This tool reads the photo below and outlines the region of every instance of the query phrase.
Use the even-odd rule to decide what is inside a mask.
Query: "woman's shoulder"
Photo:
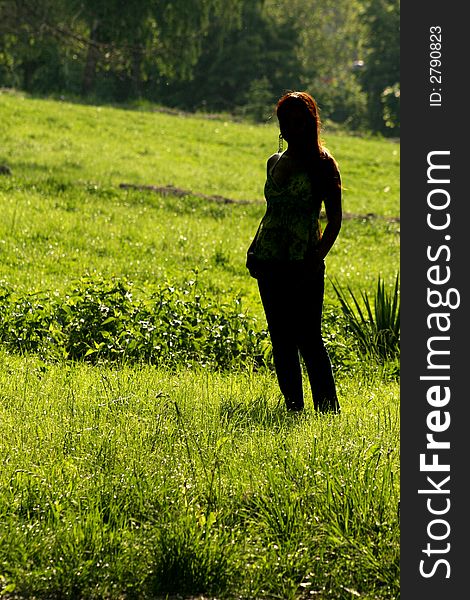
[[[335,173],[339,172],[339,166],[337,161],[335,158],[327,148],[322,148],[320,155],[320,159],[325,168],[329,171]]]
[[[330,150],[329,150],[325,147],[323,147],[320,152],[320,159],[323,160],[328,163],[331,164],[337,165],[337,162]]]
[[[268,158],[267,163],[267,174],[270,174],[281,157],[283,153],[282,152],[278,152],[273,154]]]
[[[273,154],[267,159],[267,165],[268,169],[272,166],[278,161],[282,154],[282,152],[277,152]]]

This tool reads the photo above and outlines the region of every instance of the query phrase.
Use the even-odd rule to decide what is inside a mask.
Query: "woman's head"
[[[313,97],[306,92],[302,92],[292,91],[285,94],[279,99],[276,108],[276,114],[278,119],[282,137],[289,143],[291,142],[312,147],[320,154],[322,150],[322,143],[320,137],[320,132],[321,124],[318,107]]]

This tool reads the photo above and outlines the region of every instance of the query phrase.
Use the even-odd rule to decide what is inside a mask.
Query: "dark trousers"
[[[315,409],[323,412],[332,411],[339,412],[339,407],[331,363],[321,335],[321,325],[324,290],[324,263],[319,268],[303,263],[265,267],[258,275],[258,286],[266,317],[272,345],[275,369],[280,389],[284,396],[287,408],[291,410],[301,410],[304,406],[300,355],[304,361],[311,388]]]

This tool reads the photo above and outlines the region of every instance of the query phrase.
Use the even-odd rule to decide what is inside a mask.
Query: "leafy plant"
[[[240,297],[220,303],[209,294],[200,295],[195,281],[190,281],[181,287],[166,284],[153,289],[140,290],[140,299],[134,295],[133,284],[124,278],[103,279],[83,277],[62,297],[52,293],[30,294],[19,296],[5,288],[0,291],[0,341],[10,350],[21,353],[34,352],[46,359],[61,358],[91,362],[145,362],[170,367],[199,365],[219,369],[228,369],[236,364],[264,365],[270,358],[270,349],[267,331],[260,328],[255,319],[242,310]]]
[[[400,310],[399,275],[397,272],[393,292],[387,292],[384,281],[379,275],[374,299],[370,298],[367,292],[361,291],[359,297],[349,286],[345,289],[336,281],[331,281],[334,290],[340,303],[342,311],[349,329],[354,336],[361,349],[367,355],[382,360],[398,358],[400,349]]]

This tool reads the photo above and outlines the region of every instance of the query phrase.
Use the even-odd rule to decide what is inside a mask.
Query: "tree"
[[[367,0],[363,19],[366,27],[368,52],[365,58],[365,66],[362,80],[364,88],[368,96],[368,108],[370,122],[372,129],[391,134],[396,134],[399,130],[399,93],[400,71],[400,9],[399,0]]]
[[[223,23],[221,17],[214,19],[204,40],[201,56],[194,68],[193,77],[178,84],[165,85],[167,92],[166,101],[191,110],[202,108],[212,110],[237,112],[263,120],[267,118],[272,110],[272,105],[284,88],[297,85],[299,81],[300,66],[293,50],[296,37],[296,33],[291,22],[279,23],[274,20],[268,11],[264,10],[264,0],[243,0],[240,22],[229,28]]]
[[[271,116],[274,102],[287,89],[304,89],[312,93],[319,104],[323,118],[341,122],[352,128],[366,128],[395,135],[399,132],[399,0],[171,0],[0,0],[0,85],[19,87],[28,91],[44,93],[58,92],[115,101],[141,97],[164,104],[185,108],[229,111],[263,120]]]
[[[285,0],[281,3],[277,0],[268,0],[269,9],[278,21],[282,22],[289,18],[294,20],[298,34],[295,41],[294,50],[300,64],[301,86],[311,92],[318,102],[323,116],[337,121],[344,122],[353,127],[359,127],[364,124],[365,106],[365,99],[354,67],[364,55],[364,27],[361,21],[362,3],[358,0]]]
[[[139,95],[142,83],[150,76],[189,77],[201,51],[202,43],[212,18],[217,17],[228,23],[236,21],[239,16],[241,0],[134,0],[130,2],[123,0],[39,0],[32,2],[25,0],[0,0],[1,33],[7,31],[9,37],[0,50],[0,60],[4,57],[4,65],[10,60],[13,71],[23,71],[21,87],[30,87],[31,74],[48,61],[47,57],[41,54],[48,45],[58,49],[57,54],[62,61],[59,67],[66,70],[69,57],[82,66],[81,94],[86,95],[96,92],[98,84],[104,81],[120,81],[127,95]]]
[[[129,84],[130,95],[139,96],[142,90],[141,83],[151,75],[157,77],[162,75],[172,78],[190,77],[194,66],[201,52],[202,40],[206,34],[212,17],[222,18],[229,23],[238,19],[240,0],[174,0],[170,2],[163,0],[135,0],[131,2],[120,0],[76,0],[82,3],[90,37],[89,51],[85,68],[83,92],[88,94],[93,88],[93,78],[100,63],[106,65],[114,58],[113,71]]]
[[[59,0],[37,0],[33,3],[23,0],[0,0],[0,83],[3,79],[3,84],[16,86],[29,91],[36,90],[41,87],[45,90],[52,91],[56,85],[60,85],[60,55],[56,38],[52,34],[47,22],[51,19],[60,23],[64,16],[64,4]]]

